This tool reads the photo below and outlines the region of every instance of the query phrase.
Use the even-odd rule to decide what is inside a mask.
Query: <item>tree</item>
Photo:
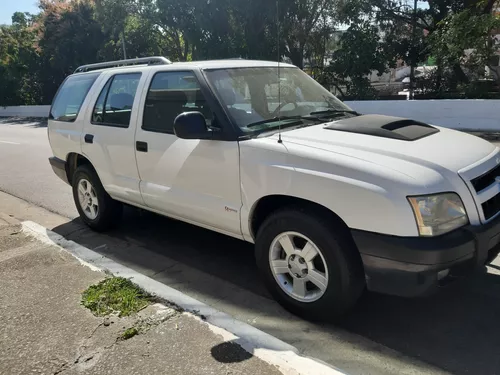
[[[234,7],[236,27],[240,24],[241,30],[242,48],[241,57],[276,61],[278,58],[278,30],[275,1],[263,0],[255,0],[253,1],[241,1],[235,2]],[[283,42],[281,52],[284,50]]]
[[[193,36],[196,26],[194,15],[201,1],[195,0],[188,0],[184,1],[178,0],[146,0],[144,10],[146,17],[152,21],[160,31],[166,42],[166,54],[171,60],[178,61],[187,61],[191,54],[192,47],[189,42],[194,40]]]
[[[328,15],[324,14],[321,18],[316,29],[311,32],[311,36],[305,51],[305,59],[309,61],[311,69],[318,68],[324,68],[327,55],[335,46],[332,42],[332,37],[335,31],[335,28],[331,19]]]
[[[96,0],[95,5],[95,18],[102,26],[103,32],[107,34],[108,38],[104,55],[109,58],[111,53],[113,59],[120,58],[127,58],[123,54],[126,49],[125,29],[129,16],[134,10],[134,1],[106,0]]]
[[[438,67],[433,82],[433,90],[459,88],[482,75],[481,71],[489,62],[495,47],[489,32],[499,25],[492,13],[494,0],[428,0],[429,8],[417,10],[414,29],[412,4],[402,0],[252,0],[40,0],[40,15],[15,13],[12,26],[0,26],[0,98],[2,103],[49,103],[61,81],[79,65],[123,58],[123,44],[129,58],[163,54],[173,61],[182,61],[239,57],[270,60],[286,58],[302,69],[306,63],[314,76],[326,85],[334,85],[357,97],[371,95],[373,91],[367,78],[374,71],[382,74],[399,59],[409,64],[415,59],[422,62],[432,55],[436,59]],[[335,31],[339,23],[349,26],[346,31]]]
[[[401,37],[395,39],[399,44],[398,53],[408,64],[413,60],[422,61],[428,58],[431,54],[437,54],[436,59],[438,66],[434,84],[435,88],[439,90],[444,72],[457,83],[468,84],[469,78],[462,65],[463,59],[457,58],[457,50],[461,56],[465,49],[474,49],[485,40],[484,36],[493,29],[485,30],[494,24],[486,19],[491,19],[491,13],[496,0],[427,0],[429,8],[418,8],[414,14],[413,3],[405,0],[373,0],[368,3],[363,0],[345,0],[342,4],[342,12],[349,21],[357,22],[364,17],[373,20],[384,30],[386,26],[397,25],[401,31],[406,24],[406,30],[412,30],[414,21],[416,28],[415,33],[416,39],[412,41],[412,33],[404,32]],[[454,33],[456,38],[446,38],[447,42],[442,44],[441,38],[446,35],[450,36]],[[467,34],[474,35],[479,38],[477,39],[462,36]],[[482,64],[481,59],[475,59],[476,64]],[[459,26],[462,21],[466,24],[466,28]],[[480,23],[476,24],[468,21],[473,19]],[[451,29],[460,30],[457,34]],[[474,31],[468,33],[469,27]],[[454,51],[450,55],[446,51]],[[454,18],[458,22],[451,22]],[[467,33],[461,35],[461,31]],[[477,70],[478,66],[473,70]]]
[[[240,21],[238,9],[239,4],[234,5],[231,0],[157,0],[154,6],[149,8],[149,18],[154,20],[166,39],[170,57],[175,60],[185,61],[191,59],[229,58],[239,56],[244,53],[244,32]]]
[[[493,30],[500,28],[500,18],[490,13],[484,13],[476,8],[469,8],[457,13],[453,14],[440,21],[435,30],[429,39],[431,53],[439,63],[440,76],[438,76],[437,89],[441,88],[441,80],[443,76],[443,70],[457,72],[457,67],[460,67],[460,72],[446,82],[449,89],[455,89],[458,82],[467,83],[472,80],[476,80],[485,76],[485,67],[488,66],[498,47],[492,34]]]
[[[125,48],[127,58],[143,57],[155,55],[161,55],[165,54],[166,43],[162,33],[152,20],[148,16],[148,9],[153,6],[153,3],[143,0],[139,1],[131,0],[96,0],[96,19],[102,26],[103,32],[107,35],[107,39],[99,54],[99,58],[103,60],[108,60],[124,59],[124,50]]]
[[[39,30],[40,35],[38,43],[40,50],[41,67],[40,78],[42,85],[42,102],[50,103],[58,87],[65,77],[73,72],[78,66],[99,61],[99,53],[107,37],[95,17],[95,7],[93,1],[87,0],[64,2],[44,0],[40,4],[42,12],[39,18],[40,25]]]
[[[284,54],[291,59],[294,65],[303,68],[306,49],[309,44],[314,33],[323,27],[325,21],[332,12],[335,3],[330,0],[280,0],[280,16],[282,28],[281,33],[284,43]]]
[[[8,26],[0,26],[0,105],[7,106],[7,105],[38,104],[40,94],[40,84],[38,74],[40,70],[38,65],[39,51],[35,46],[36,36],[36,32],[34,28],[35,17],[27,13],[16,12],[12,17],[12,25]]]
[[[376,95],[371,85],[368,77],[374,70],[381,74],[388,70],[389,63],[395,58],[391,57],[391,51],[385,49],[386,45],[381,38],[378,28],[370,22],[365,22],[358,24],[353,24],[344,32],[340,36],[337,48],[334,52],[330,63],[317,77],[320,82],[326,86],[334,86],[345,96],[357,98],[364,98]],[[341,87],[346,87],[347,91],[344,93]]]

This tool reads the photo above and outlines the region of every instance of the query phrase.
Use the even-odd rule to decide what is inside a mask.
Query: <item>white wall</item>
[[[0,107],[0,117],[48,117],[50,105],[45,105],[43,106],[18,106],[4,107]]]
[[[345,103],[353,109],[364,114],[383,114],[409,118],[441,126],[459,129],[478,130],[489,130],[500,131],[500,100],[431,100],[409,101],[402,100],[400,101],[349,101]],[[47,117],[50,106],[21,106],[17,107],[0,107],[0,116],[35,117]]]
[[[452,128],[474,130],[491,130],[500,131],[500,100],[423,100],[415,101],[349,101],[345,103],[356,111],[365,114],[379,114],[410,118],[435,125]]]

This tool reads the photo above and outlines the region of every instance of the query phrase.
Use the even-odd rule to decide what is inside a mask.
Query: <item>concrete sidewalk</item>
[[[94,271],[81,264],[73,256],[57,247],[43,243],[25,234],[20,225],[7,217],[0,216],[0,374],[78,374],[227,374],[282,374],[277,368],[253,356],[236,344],[225,340],[214,332],[200,318],[160,305],[151,305],[134,316],[123,318],[98,318],[80,304],[82,291],[105,278],[105,273]],[[125,330],[139,324],[148,328],[126,341],[122,337]]]

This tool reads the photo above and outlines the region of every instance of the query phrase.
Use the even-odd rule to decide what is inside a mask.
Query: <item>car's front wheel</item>
[[[104,189],[96,172],[90,165],[82,165],[76,169],[72,182],[73,195],[76,206],[81,218],[88,226],[97,231],[104,231],[109,229],[117,224],[121,217],[123,208],[121,203],[114,200],[110,197]]]
[[[343,315],[353,307],[364,289],[364,274],[359,255],[343,229],[337,227],[323,217],[312,212],[298,208],[281,210],[271,215],[261,226],[256,239],[256,252],[257,262],[267,288],[278,302],[291,312],[307,319],[331,320]]]

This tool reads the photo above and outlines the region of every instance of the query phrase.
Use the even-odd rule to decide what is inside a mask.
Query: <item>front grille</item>
[[[475,178],[471,180],[471,183],[476,191],[477,192],[479,192],[491,185],[495,182],[495,178],[499,176],[500,176],[500,164],[494,168],[482,175]],[[491,199],[495,199],[497,197],[495,197]],[[487,203],[486,201],[485,204]]]
[[[483,203],[482,202],[482,207],[485,218],[487,220],[494,216],[499,210],[500,212],[500,193],[490,199]]]

